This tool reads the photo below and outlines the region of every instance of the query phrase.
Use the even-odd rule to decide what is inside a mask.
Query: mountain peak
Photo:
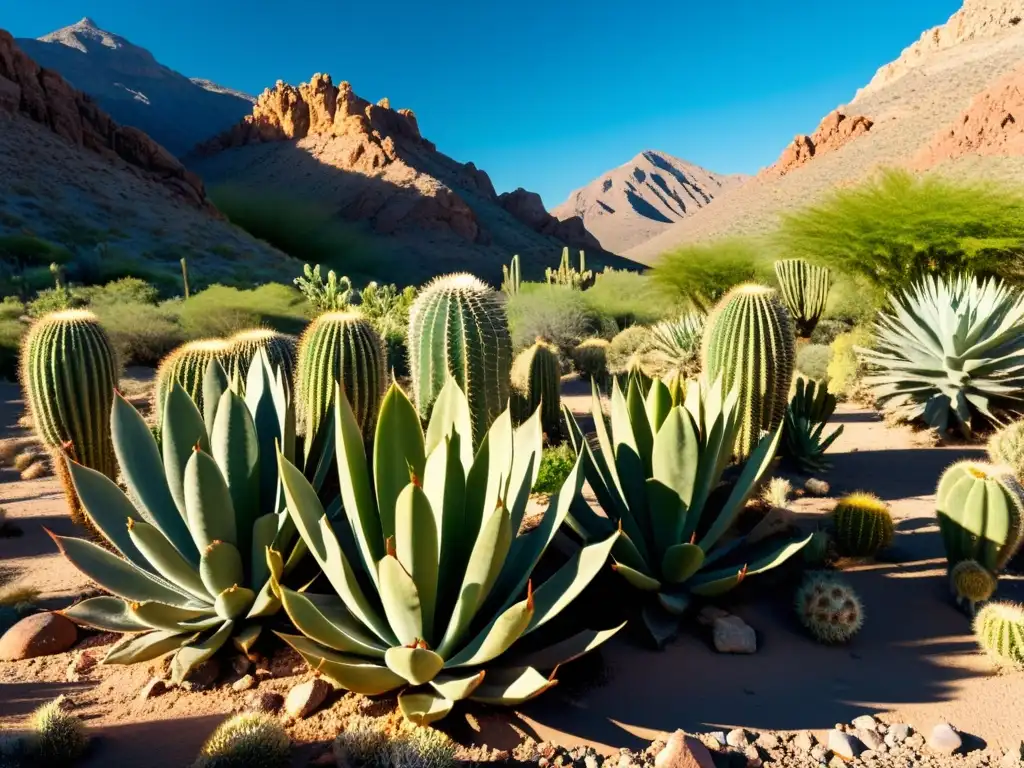
[[[95,21],[89,17],[84,17],[73,26],[78,28],[99,30],[99,28]]]

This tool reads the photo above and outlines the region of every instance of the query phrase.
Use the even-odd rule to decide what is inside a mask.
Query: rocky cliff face
[[[863,116],[848,116],[836,109],[824,118],[814,133],[810,135],[800,135],[785,149],[776,163],[764,169],[758,174],[758,178],[779,178],[807,164],[813,159],[837,150],[858,137],[868,132],[873,126],[872,120]]]
[[[101,155],[122,160],[137,172],[164,185],[195,207],[214,210],[206,200],[203,184],[200,178],[187,170],[175,157],[137,128],[120,126],[95,104],[91,98],[74,89],[56,72],[41,67],[20,49],[8,32],[0,29],[0,113],[23,116],[48,128],[68,142]]]

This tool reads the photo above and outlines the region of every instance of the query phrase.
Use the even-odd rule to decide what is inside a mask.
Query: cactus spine
[[[775,261],[774,267],[781,291],[782,300],[790,312],[795,322],[797,335],[809,339],[825,310],[830,288],[830,272],[827,268],[810,264],[801,258]]]
[[[266,350],[269,361],[275,370],[279,368],[286,383],[290,384],[294,377],[296,352],[296,338],[270,329],[257,328],[241,331],[228,340],[229,348],[227,354],[227,372],[230,379],[238,381],[240,386],[244,387],[250,364],[261,349]]]
[[[501,290],[508,296],[516,295],[520,292],[521,282],[521,277],[520,258],[518,254],[512,257],[510,265],[503,265],[503,280]]]
[[[558,348],[542,339],[538,338],[535,344],[519,353],[513,363],[511,375],[513,414],[518,421],[525,421],[539,406],[541,409],[541,425],[551,443],[561,433],[560,368]]]
[[[291,742],[282,725],[273,717],[261,712],[244,712],[229,718],[220,724],[204,744],[192,768],[287,768],[291,763]]]
[[[839,501],[833,511],[833,519],[837,548],[841,556],[864,557],[873,556],[890,545],[894,535],[894,525],[887,505],[875,495],[864,492],[857,492],[846,496]]]
[[[512,348],[503,301],[496,292],[474,276],[467,274],[455,274],[437,278],[426,285],[411,308],[409,334],[410,367],[415,401],[422,418],[426,419],[448,376],[452,376],[467,395],[473,426],[474,445],[481,439],[493,421],[508,405]]]
[[[87,310],[71,309],[46,315],[32,326],[25,338],[21,354],[22,381],[34,426],[42,442],[55,453],[70,449],[78,462],[113,479],[117,470],[109,429],[110,414],[117,380],[117,368],[114,351],[106,334],[93,314]],[[64,460],[55,457],[55,464]]]
[[[300,428],[311,442],[331,416],[336,384],[340,384],[365,437],[372,436],[378,411],[386,386],[386,354],[380,337],[371,324],[358,311],[333,311],[320,315],[308,327],[299,342],[297,368],[298,413],[302,422]]]
[[[995,592],[997,585],[997,580],[990,572],[974,560],[963,560],[953,567],[950,574],[951,586],[958,603],[965,604],[971,613],[975,612],[976,606],[989,600]]]
[[[863,607],[859,598],[853,589],[836,577],[819,574],[809,575],[796,593],[795,607],[799,620],[820,642],[830,644],[848,642],[863,626]]]
[[[201,412],[203,408],[202,384],[207,367],[211,361],[216,360],[227,366],[230,350],[230,343],[222,339],[204,339],[189,342],[175,349],[164,358],[157,368],[154,407],[157,425],[162,425],[164,406],[173,381],[177,381],[196,404]]]
[[[976,639],[981,647],[997,664],[1024,669],[1024,606],[1005,602],[997,602],[985,605],[976,615],[973,626]]]
[[[708,382],[713,382],[721,376],[725,391],[737,389],[739,400],[738,408],[743,415],[735,449],[739,460],[748,457],[765,431],[773,431],[781,424],[787,407],[795,360],[795,342],[791,318],[774,289],[755,284],[744,284],[733,289],[723,298],[708,321],[703,341],[703,368]]]
[[[1024,421],[1016,421],[996,431],[991,437],[988,444],[988,454],[992,463],[1005,466],[1011,468],[1018,479],[1024,478]]]

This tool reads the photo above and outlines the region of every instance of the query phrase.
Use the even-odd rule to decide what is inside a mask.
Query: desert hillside
[[[208,201],[202,180],[139,129],[120,126],[88,97],[75,90],[55,72],[41,68],[18,47],[9,33],[0,29],[0,242],[0,265],[24,257],[15,244],[37,242],[38,237],[75,252],[93,252],[98,259],[131,261],[140,273],[175,274],[180,271],[179,258],[187,257],[194,275],[205,283],[217,281],[256,283],[270,279],[289,280],[302,265],[229,224]]]
[[[198,147],[185,161],[209,183],[315,200],[335,208],[340,216],[371,234],[375,259],[402,271],[403,280],[423,279],[442,272],[467,269],[492,280],[500,280],[501,267],[515,252],[521,255],[524,273],[535,278],[555,262],[563,244],[586,249],[593,265],[627,266],[631,263],[602,251],[577,217],[562,222],[546,212],[538,195],[522,189],[498,195],[485,171],[445,156],[423,134],[412,110],[392,108],[387,98],[374,104],[358,96],[347,81],[336,86],[329,75],[318,74],[296,87],[280,82],[260,95],[251,114],[230,130]]]
[[[115,34],[102,30],[88,17],[75,24],[55,31],[37,39],[17,39],[18,45],[41,66],[57,71],[74,87],[89,95],[120,124],[139,128],[176,155],[182,155],[197,143],[231,126],[251,110],[253,98],[202,79],[191,79],[159,63],[150,52]]]
[[[561,220],[579,216],[587,229],[606,250],[620,253],[647,240],[706,206],[718,196],[746,180],[744,175],[720,175],[663,152],[648,150],[639,154],[628,162],[603,174],[585,186],[572,192],[566,201],[552,210],[552,214]]]
[[[1019,143],[1001,137],[1019,132],[1021,123],[1015,121],[1008,105],[1019,104],[1020,67],[1024,59],[1024,0],[968,0],[946,24],[928,31],[894,61],[884,66],[849,104],[826,116],[814,134],[797,137],[774,165],[761,172],[756,179],[726,194],[717,204],[701,210],[648,241],[628,251],[627,255],[647,263],[680,244],[736,235],[760,235],[775,229],[780,213],[814,202],[836,186],[861,180],[879,166],[892,165],[935,170],[954,176],[1018,179],[1024,166]],[[968,140],[963,137],[965,116],[985,122],[987,135]]]

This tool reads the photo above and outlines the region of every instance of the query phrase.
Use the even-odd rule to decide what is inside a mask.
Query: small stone
[[[714,625],[715,619],[726,618],[732,615],[728,612],[716,606],[711,605],[707,605],[700,610],[696,618],[701,625],[709,627]]]
[[[43,612],[25,617],[9,628],[0,639],[0,661],[15,661],[61,653],[71,648],[77,640],[78,634],[76,624],[59,613]]]
[[[67,668],[67,678],[68,682],[79,682],[83,676],[88,674],[97,664],[98,660],[93,652],[89,650],[85,650],[77,652]]]
[[[846,760],[853,760],[858,754],[858,749],[856,739],[845,733],[833,729],[829,733],[827,743],[827,748],[837,755]]]
[[[247,674],[235,681],[231,687],[234,692],[242,692],[253,688],[256,684],[255,678],[251,675]]]
[[[909,725],[901,723],[889,725],[886,737],[886,743],[891,746],[902,743],[907,740],[910,735],[912,730]],[[892,743],[889,744],[891,738]]]
[[[828,768],[846,768],[846,763],[844,759],[837,754],[835,754],[828,763]]]
[[[824,762],[829,751],[821,744],[817,744],[810,750],[811,758],[820,763]]]
[[[705,734],[717,743],[716,748],[723,747],[727,745],[726,733],[723,731],[716,731]]]
[[[858,728],[856,732],[856,736],[864,745],[868,749],[877,752],[884,748],[884,742],[882,737],[876,731],[862,728]]]
[[[883,723],[877,723],[876,728],[878,732],[883,734],[887,733],[888,729],[887,725]]]
[[[816,743],[816,738],[809,732],[798,732],[792,742],[794,748],[801,752],[811,752]]]
[[[877,722],[873,716],[869,715],[863,715],[856,718],[852,721],[852,725],[855,729],[871,731],[877,729]]]
[[[584,759],[584,764],[585,768],[600,768],[600,763],[596,756],[588,754]]]
[[[943,723],[939,723],[933,729],[927,743],[930,749],[941,754],[951,755],[958,751],[962,745],[962,740],[960,736],[949,724]]]
[[[713,625],[713,640],[716,650],[721,653],[751,654],[756,652],[756,632],[738,616],[729,616],[715,619]]]
[[[235,675],[242,676],[248,674],[252,667],[252,663],[245,655],[238,654],[233,657],[231,663],[231,667]]]
[[[313,713],[324,701],[332,686],[323,679],[318,677],[297,685],[290,690],[285,701],[284,708],[287,715],[296,719],[302,719]]]
[[[273,677],[273,673],[269,663],[265,658],[256,663],[255,674],[256,678],[268,678]]]
[[[748,735],[744,729],[734,729],[727,733],[726,742],[729,746],[735,747],[741,749],[745,749],[750,742]]]
[[[245,701],[244,708],[252,711],[263,712],[272,714],[278,712],[281,708],[284,702],[284,698],[281,694],[271,691],[257,691],[250,694]]]
[[[767,750],[777,749],[781,744],[779,737],[773,733],[765,732],[759,735],[755,743],[760,747]]]
[[[620,755],[618,762],[618,768],[629,768],[631,761],[632,763],[629,753],[625,753]],[[546,758],[542,757],[541,760],[546,760]]]
[[[219,660],[215,657],[207,660],[194,667],[185,678],[182,684],[182,688],[190,692],[206,690],[213,687],[220,675],[221,669]]]
[[[859,755],[859,759],[863,762],[873,761],[878,758],[878,753],[868,748]]]
[[[744,751],[744,755],[746,759],[747,768],[761,768],[763,761],[757,746],[751,743]]]
[[[164,694],[168,689],[165,681],[157,677],[153,677],[144,685],[139,694],[139,698],[145,700]]]
[[[823,497],[828,495],[830,491],[830,485],[825,481],[815,478],[810,478],[805,482],[804,487],[807,492],[813,496]]]
[[[924,746],[925,742],[923,735],[919,733],[914,733],[905,740],[904,743],[908,748],[920,750]]]
[[[654,768],[714,768],[714,763],[708,750],[701,742],[694,738],[688,736],[681,730],[677,730],[670,737],[664,748],[660,750],[654,760]]]

